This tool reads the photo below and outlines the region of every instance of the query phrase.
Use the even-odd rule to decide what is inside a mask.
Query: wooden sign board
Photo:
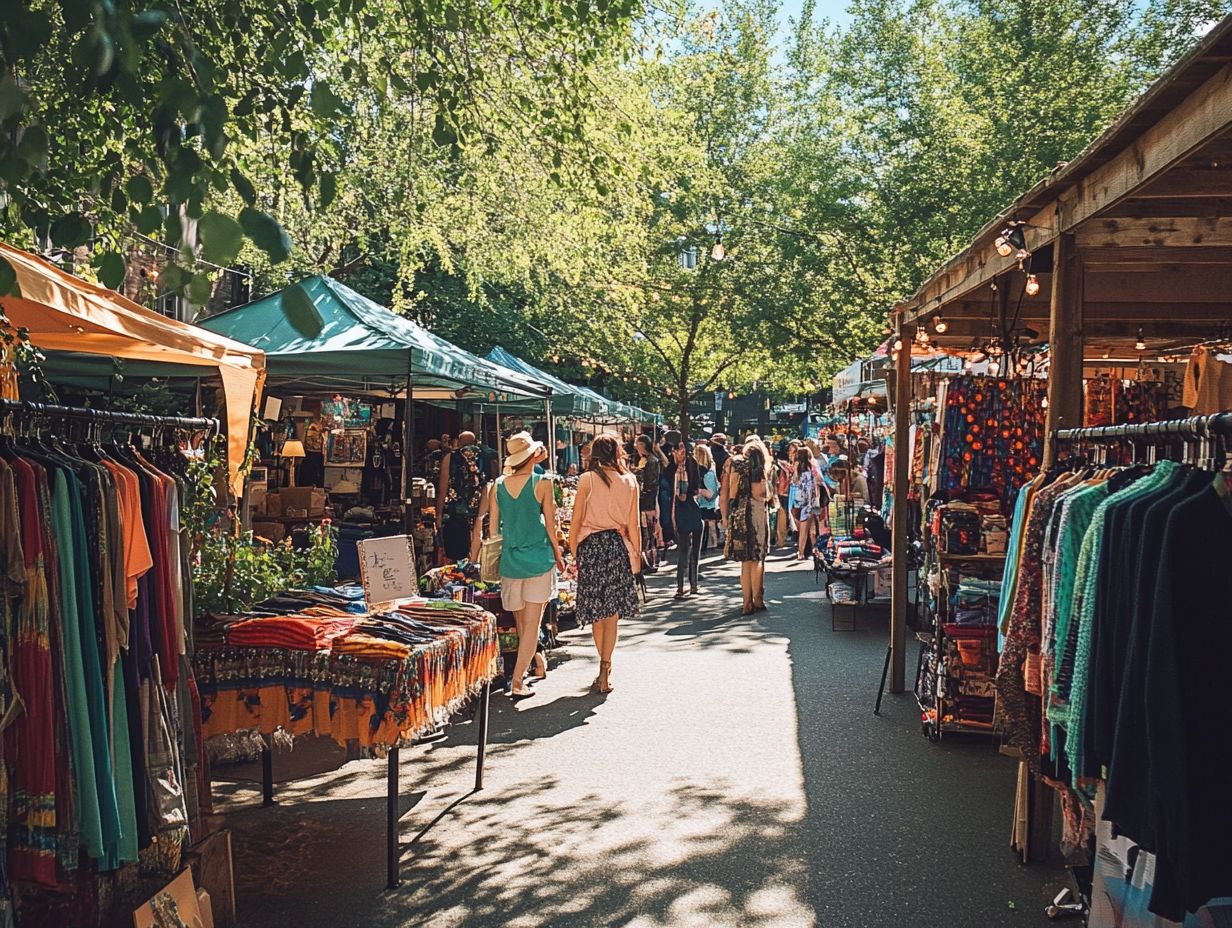
[[[133,914],[134,928],[205,928],[204,922],[190,870],[186,869],[150,900],[135,910]]]
[[[407,535],[394,536],[360,540],[358,546],[362,583],[369,610],[378,605],[398,600],[420,596],[412,537]]]

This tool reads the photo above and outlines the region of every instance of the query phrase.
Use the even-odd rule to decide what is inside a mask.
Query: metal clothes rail
[[[0,412],[31,413],[49,418],[71,419],[143,426],[173,427],[191,430],[208,430],[214,432],[220,431],[220,421],[214,418],[196,418],[164,416],[81,407],[73,407],[0,398]]]
[[[1162,421],[1055,430],[1054,435],[1057,441],[1084,442],[1116,441],[1130,439],[1179,438],[1195,440],[1232,435],[1232,412]]]

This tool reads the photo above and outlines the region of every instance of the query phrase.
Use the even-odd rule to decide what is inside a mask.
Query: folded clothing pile
[[[330,650],[335,639],[351,631],[355,625],[355,618],[316,618],[299,615],[253,618],[235,623],[226,629],[227,645],[249,647],[274,647],[295,650],[324,651]]]

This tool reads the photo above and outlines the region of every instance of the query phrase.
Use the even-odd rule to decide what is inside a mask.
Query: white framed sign
[[[393,536],[360,540],[357,544],[361,569],[361,579],[369,609],[373,609],[376,605],[420,596],[412,537],[407,535]]]

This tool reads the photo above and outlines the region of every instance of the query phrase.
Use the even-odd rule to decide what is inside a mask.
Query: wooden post
[[[1051,467],[1056,454],[1052,436],[1055,429],[1080,427],[1083,422],[1083,368],[1084,344],[1083,269],[1073,234],[1065,234],[1055,239],[1051,293],[1049,339],[1050,361],[1048,384],[1048,404],[1042,466]]]
[[[892,599],[890,644],[891,652],[891,693],[903,693],[905,686],[908,598],[908,489],[911,455],[909,439],[911,393],[911,351],[915,333],[915,326],[900,326],[898,333],[902,346],[897,355],[894,398],[895,425],[894,432],[893,506],[892,525]]]

